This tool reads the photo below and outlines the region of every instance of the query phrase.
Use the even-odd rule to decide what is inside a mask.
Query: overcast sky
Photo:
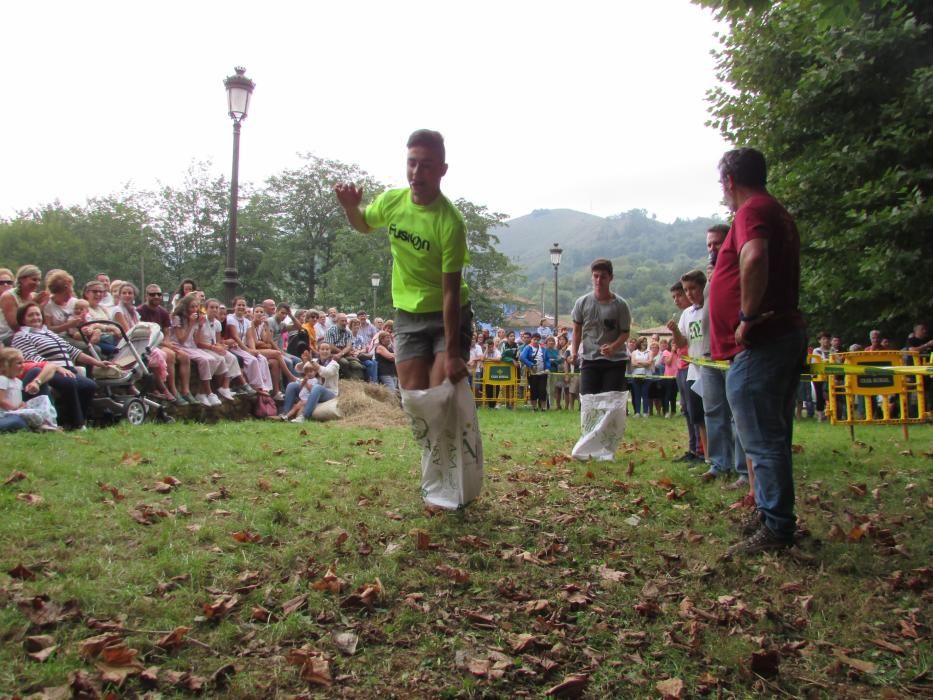
[[[712,56],[717,26],[708,12],[683,0],[550,1],[312,2],[80,2],[3,2],[2,66],[0,216],[60,199],[66,206],[118,191],[128,183],[139,189],[179,183],[191,162],[206,160],[229,178],[233,136],[222,80],[241,64],[257,85],[241,140],[240,180],[256,183],[299,162],[298,152],[356,164],[388,185],[404,185],[404,142],[409,132],[420,127],[439,129],[447,138],[449,171],[443,190],[516,218],[537,208],[570,208],[605,216],[640,207],[666,221],[723,212],[715,165],[727,144],[708,126],[704,95],[715,82]]]

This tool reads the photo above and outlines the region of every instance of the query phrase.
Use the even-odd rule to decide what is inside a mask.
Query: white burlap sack
[[[572,457],[581,460],[594,459],[604,461],[612,461],[616,449],[624,434],[626,419],[625,414],[629,391],[615,391],[596,394],[581,395],[581,436],[572,450]]]
[[[426,390],[401,390],[402,407],[411,421],[414,436],[422,446],[422,497],[428,504],[449,509],[462,508],[479,495],[482,486],[483,472],[482,446],[474,400],[468,382],[461,381],[454,385],[446,379],[442,385]]]

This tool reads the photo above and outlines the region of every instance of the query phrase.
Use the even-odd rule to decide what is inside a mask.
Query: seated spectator
[[[33,384],[31,393],[36,394],[31,398],[25,398],[23,382],[20,377],[24,367],[23,354],[17,348],[0,348],[0,418],[6,415],[14,415],[22,417],[33,430],[59,430],[56,421],[56,412],[48,396],[38,393],[37,381]],[[50,371],[47,375],[49,379],[55,371]]]
[[[362,378],[364,369],[361,363],[352,357],[352,335],[348,327],[348,320],[345,313],[337,313],[334,325],[327,330],[327,342],[331,349],[331,357],[338,363],[342,376],[347,378],[352,377]]]
[[[249,385],[255,393],[268,394],[274,389],[270,366],[266,357],[260,353],[256,346],[256,339],[255,332],[252,322],[247,316],[248,308],[244,297],[238,296],[233,300],[234,312],[228,315],[225,336],[225,342],[231,353],[243,362],[242,370]]]
[[[297,377],[292,373],[283,351],[279,350],[275,345],[271,330],[266,322],[266,315],[264,307],[260,305],[253,308],[252,317],[252,326],[255,336],[255,349],[267,359],[275,393],[274,400],[279,401],[284,399],[282,376],[286,377],[288,382],[297,381]]]
[[[121,327],[125,333],[129,334],[132,329],[140,323],[140,316],[135,304],[136,288],[132,283],[123,282],[116,292],[116,303],[113,308],[113,318]],[[175,392],[170,390],[166,383],[168,376],[168,361],[165,352],[157,347],[149,349],[148,364],[157,390],[151,394],[153,398],[170,401],[175,401]]]
[[[182,298],[187,295],[198,290],[196,282],[193,279],[187,278],[182,280],[178,288],[170,299],[170,306],[174,309]]]
[[[198,348],[216,356],[221,363],[221,374],[214,379],[220,383],[216,393],[222,400],[234,401],[234,396],[230,386],[244,387],[246,385],[236,356],[229,352],[227,344],[222,341],[221,326],[219,319],[220,309],[220,304],[217,299],[211,298],[206,301],[207,315],[207,322],[201,325],[200,330],[195,340]]]
[[[108,308],[114,305],[114,299],[110,292],[111,282],[109,275],[104,272],[98,272],[95,276],[95,280],[100,283],[105,290],[105,292],[102,296],[100,303]]]
[[[29,301],[44,305],[48,302],[49,295],[47,291],[38,292],[41,281],[41,271],[36,266],[27,264],[20,267],[16,273],[14,286],[4,283],[0,289],[0,343],[8,344],[14,333],[18,330],[17,319],[18,309]],[[0,278],[7,278],[7,274],[0,274]]]
[[[392,339],[390,333],[384,330],[379,332],[376,338],[377,342],[374,353],[378,368],[378,381],[397,393],[399,392],[399,386],[394,352],[391,345]]]
[[[47,325],[50,330],[68,339],[72,339],[76,336],[80,337],[77,332],[77,327],[82,323],[82,319],[73,312],[77,300],[74,294],[74,280],[72,276],[63,270],[53,270],[46,274],[46,287],[50,295],[49,301],[45,304],[43,310]],[[89,306],[85,300],[85,305]]]
[[[369,350],[369,343],[363,336],[361,332],[361,322],[359,318],[350,320],[349,326],[352,337],[352,349],[350,358],[351,362],[354,360],[362,365],[367,379],[371,383],[378,383],[378,366],[373,355]]]
[[[143,304],[136,308],[140,321],[159,325],[163,333],[163,340],[158,349],[165,355],[167,375],[166,384],[173,396],[176,406],[188,405],[194,402],[194,398],[190,392],[190,358],[185,352],[174,340],[171,333],[171,318],[168,312],[162,305],[162,291],[159,285],[151,284],[146,287],[146,298]],[[177,365],[177,384],[176,381],[176,363]]]
[[[80,364],[92,367],[103,367],[116,368],[113,363],[101,360],[80,351],[46,328],[40,304],[30,302],[21,306],[17,312],[17,325],[19,329],[12,339],[12,346],[21,351],[26,361],[49,362],[59,367],[48,383],[53,388],[54,401],[58,414],[58,422],[66,429],[79,429],[85,426],[88,410],[97,387],[95,382],[79,373],[75,365]]]
[[[359,334],[363,339],[364,345],[367,349],[371,346],[379,331],[374,324],[369,321],[367,311],[360,309],[357,314],[357,318],[360,322]]]
[[[271,300],[266,300],[262,306],[266,312],[268,302],[273,304],[273,314],[266,317],[266,322],[271,332],[271,336],[276,348],[281,351],[290,371],[294,374],[295,367],[300,361],[300,352],[296,355],[288,353],[286,343],[286,334],[297,332],[302,326],[293,314],[289,305],[285,303],[274,304]]]
[[[308,309],[305,313],[302,323],[302,329],[306,332],[308,347],[307,349],[310,353],[312,357],[317,355],[317,345],[318,341],[317,332],[317,325],[320,318],[320,312],[315,309]]]
[[[311,359],[307,361],[316,372],[320,382],[312,386],[308,393],[302,413],[290,422],[301,423],[309,420],[318,404],[334,400],[338,397],[339,389],[339,381],[340,365],[332,358],[330,345],[326,342],[319,345],[320,360]],[[289,384],[286,390],[286,395],[282,411],[287,415],[300,395],[301,383],[296,381]]]
[[[82,295],[89,305],[86,315],[86,321],[111,321],[110,311],[100,303],[106,291],[102,283],[96,280],[92,280],[85,284]],[[112,327],[105,324],[88,326],[84,334],[99,332],[93,336],[99,339],[92,343],[99,348],[102,355],[109,358],[116,353],[117,342]]]
[[[171,329],[174,341],[181,347],[197,368],[199,391],[193,398],[194,402],[209,407],[221,406],[221,399],[212,391],[211,380],[216,376],[221,377],[224,371],[222,362],[217,356],[198,347],[197,340],[203,327],[207,322],[207,317],[201,313],[199,306],[199,297],[195,291],[183,297],[173,309]]]

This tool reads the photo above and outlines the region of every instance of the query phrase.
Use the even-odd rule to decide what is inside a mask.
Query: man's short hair
[[[285,302],[281,302],[276,305],[276,311],[283,310],[289,311],[291,310],[289,305]]]
[[[531,334],[531,340],[536,339],[540,340],[541,339],[541,335],[539,333],[535,332],[536,333]]]
[[[681,278],[682,283],[690,283],[695,284],[701,287],[705,287],[707,279],[705,274],[700,270],[694,270],[684,274]]]
[[[831,339],[833,337],[832,334],[827,331],[823,330],[818,333],[817,337],[820,338],[826,337]]]
[[[724,237],[729,233],[730,226],[726,224],[717,224],[710,226],[707,230],[708,233],[714,233],[722,235]]]
[[[596,259],[590,264],[591,272],[600,271],[605,272],[611,276],[614,276],[613,265],[611,261],[607,259]]]
[[[719,163],[720,176],[731,176],[737,185],[758,188],[765,188],[767,179],[767,168],[764,156],[760,151],[752,148],[741,148],[725,152]]]
[[[412,148],[418,146],[429,148],[439,155],[442,162],[446,162],[446,151],[443,137],[440,132],[426,129],[418,129],[409,136],[407,143],[407,148]]]
[[[679,279],[670,287],[669,292],[684,292],[683,284]]]

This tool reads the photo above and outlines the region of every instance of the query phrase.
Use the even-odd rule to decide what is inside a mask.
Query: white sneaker
[[[221,398],[230,401],[236,400],[234,396],[230,389],[221,387],[217,390],[216,394],[220,396]]]
[[[201,394],[200,393],[195,395],[195,401],[205,406],[209,407],[213,405],[207,395]]]
[[[300,415],[295,418],[291,419],[290,423],[301,423],[305,422],[305,417],[302,415]]]
[[[218,406],[222,405],[222,400],[213,392],[209,394],[208,393],[207,398],[209,402],[209,405],[214,406]]]
[[[285,400],[285,395],[281,392],[277,392],[273,397],[274,401],[279,402],[281,402]]]

